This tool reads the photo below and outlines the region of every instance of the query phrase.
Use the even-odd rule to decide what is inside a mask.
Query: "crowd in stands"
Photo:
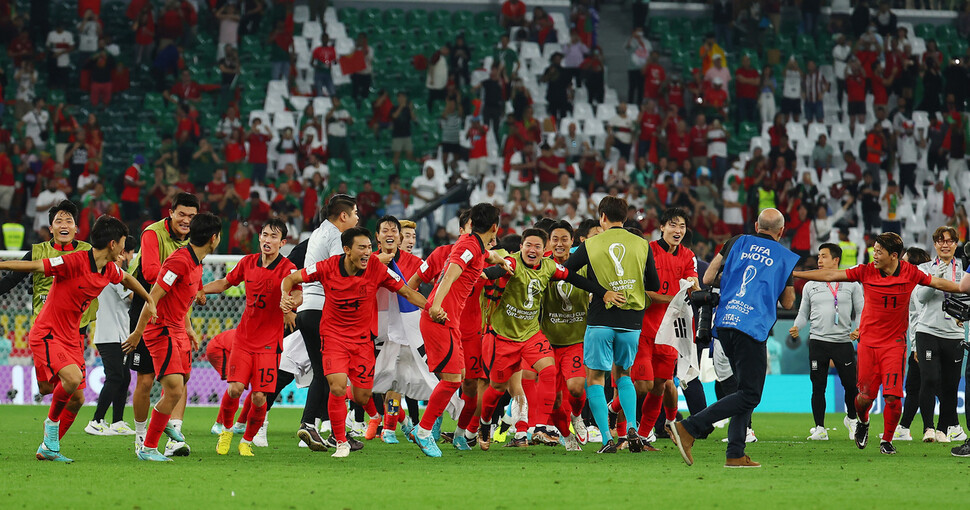
[[[116,214],[136,229],[164,214],[177,191],[197,193],[207,209],[228,220],[222,253],[250,253],[260,225],[272,216],[286,219],[294,242],[314,228],[318,206],[332,193],[356,194],[364,224],[385,213],[408,218],[463,179],[475,182],[469,201],[501,206],[503,234],[520,231],[541,216],[563,217],[578,227],[605,195],[623,196],[630,205],[629,222],[655,237],[661,210],[674,205],[691,210],[695,250],[704,257],[732,235],[750,229],[760,209],[776,206],[787,215],[789,245],[807,258],[821,241],[856,243],[862,263],[869,234],[887,229],[901,233],[906,241],[924,243],[935,225],[954,225],[965,243],[968,234],[967,103],[970,86],[970,6],[948,24],[924,27],[898,20],[893,3],[831,2],[832,14],[823,20],[819,1],[715,1],[701,20],[647,17],[649,2],[632,2],[633,31],[622,48],[601,46],[597,1],[575,0],[568,15],[509,0],[495,13],[326,8],[326,2],[282,0],[138,0],[50,2],[51,17],[39,24],[34,2],[2,2],[0,20],[6,51],[0,58],[0,80],[6,101],[0,108],[0,214],[4,223],[23,223],[32,237],[46,238],[47,207],[68,196],[82,205],[81,236],[99,214]],[[457,203],[447,203],[419,223],[425,250],[457,237]],[[628,79],[625,102],[606,84],[606,55],[624,55]]]

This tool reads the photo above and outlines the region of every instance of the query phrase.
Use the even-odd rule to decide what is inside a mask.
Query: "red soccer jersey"
[[[438,278],[447,263],[454,245],[450,244],[435,248],[425,261],[421,264],[417,272],[424,283],[430,283]]]
[[[230,351],[233,349],[237,331],[237,329],[231,329],[222,332],[214,336],[207,345],[207,352],[209,349]]]
[[[929,285],[933,278],[911,264],[901,261],[896,271],[893,275],[885,275],[871,263],[850,268],[846,272],[849,281],[859,282],[863,285],[864,297],[864,306],[860,322],[860,344],[887,346],[897,342],[904,342],[907,329],[910,297],[916,285]]]
[[[659,294],[673,296],[680,290],[679,280],[697,276],[695,253],[683,246],[678,246],[672,254],[667,251],[669,245],[661,239],[650,243],[650,249],[653,254],[660,283]],[[653,341],[669,304],[653,302],[645,311],[641,333],[641,337]]]
[[[694,125],[688,133],[690,142],[690,151],[692,157],[706,157],[708,148],[707,131],[707,126]]]
[[[455,264],[463,270],[452,285],[447,295],[443,298],[441,305],[448,317],[445,323],[449,328],[458,329],[460,319],[467,299],[471,295],[475,282],[479,280],[486,263],[488,251],[480,238],[477,234],[465,234],[455,243],[444,267],[440,273],[443,275],[451,264]],[[428,305],[422,313],[428,316],[428,311],[438,290],[437,283],[428,298]]]
[[[394,260],[403,274],[404,278],[408,280],[418,271],[423,262],[420,258],[412,254],[399,249],[398,252]]]
[[[475,283],[471,293],[468,297],[461,316],[459,328],[462,337],[482,332],[482,315],[481,296],[486,284],[489,283],[485,278],[479,278]]]
[[[472,159],[487,157],[487,139],[488,127],[483,125],[476,128],[474,127],[469,129],[467,135],[471,144],[471,148],[469,154],[469,158]]]
[[[236,346],[251,352],[266,350],[281,349],[284,329],[284,315],[278,305],[282,296],[280,285],[282,280],[297,270],[296,266],[288,259],[281,254],[265,268],[262,264],[262,254],[257,253],[243,257],[225,278],[233,287],[245,281],[246,307],[237,327]]]
[[[666,78],[666,74],[664,68],[659,64],[654,64],[652,63],[645,66],[644,73],[644,97],[658,100],[661,87]]]
[[[383,287],[396,294],[404,285],[402,279],[389,268],[376,259],[370,260],[366,269],[353,275],[347,274],[344,264],[345,255],[336,255],[302,270],[302,275],[305,282],[321,282],[326,296],[320,327],[320,335],[325,338],[337,338],[353,343],[371,343],[372,327],[376,320],[377,296],[377,287]]]
[[[123,278],[123,273],[114,262],[110,262],[99,272],[96,267],[93,251],[87,250],[43,260],[45,276],[54,277],[53,283],[43,307],[34,324],[34,328],[47,332],[55,338],[68,340],[76,339],[79,345],[81,341],[79,330],[82,316],[89,306],[92,300],[96,299],[107,285],[120,283]]]
[[[846,74],[846,86],[847,96],[849,101],[865,101],[866,92],[865,79],[864,75],[850,75]]]
[[[167,293],[159,301],[156,306],[158,319],[155,324],[180,331],[185,330],[185,319],[194,298],[202,286],[202,267],[201,263],[190,246],[185,246],[177,250],[163,262],[156,283]]]
[[[643,113],[640,117],[640,132],[639,139],[646,141],[655,139],[656,135],[661,123],[661,119],[659,115],[654,113]]]

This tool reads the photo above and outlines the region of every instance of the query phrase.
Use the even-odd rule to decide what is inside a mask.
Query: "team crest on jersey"
[[[811,365],[811,370],[815,371],[818,370],[818,361],[816,360],[812,360]]]

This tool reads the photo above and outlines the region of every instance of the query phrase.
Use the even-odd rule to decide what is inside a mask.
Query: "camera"
[[[697,317],[697,329],[696,336],[697,340],[703,343],[709,343],[712,338],[712,329],[713,311],[719,302],[719,294],[709,290],[699,290],[691,293],[690,298],[691,304],[699,309]]]

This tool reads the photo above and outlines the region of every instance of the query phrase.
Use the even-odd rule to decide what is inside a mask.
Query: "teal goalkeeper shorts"
[[[584,363],[590,369],[610,372],[615,364],[626,371],[633,365],[638,348],[641,331],[600,326],[588,326],[584,338]]]

